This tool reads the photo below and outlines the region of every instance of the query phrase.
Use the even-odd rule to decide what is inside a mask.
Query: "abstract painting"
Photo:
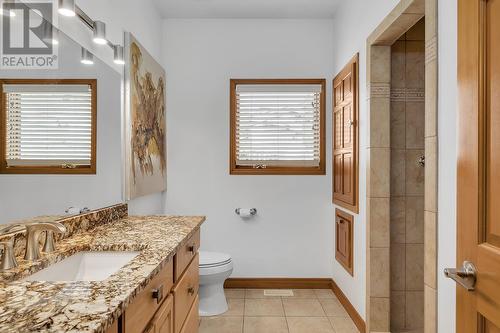
[[[126,196],[128,200],[149,194],[164,191],[166,187],[166,124],[165,91],[165,71],[136,39],[131,33],[126,33],[125,40],[126,65],[125,70],[125,100],[126,166]]]

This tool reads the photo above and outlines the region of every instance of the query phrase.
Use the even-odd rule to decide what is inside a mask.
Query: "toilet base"
[[[228,268],[216,274],[204,275],[200,275],[199,302],[199,316],[215,316],[224,313],[228,310],[228,306],[224,291],[224,282],[230,275],[232,271],[232,263]]]
[[[199,295],[199,316],[214,316],[219,315],[225,313],[228,309],[227,301],[224,292],[223,283],[219,284],[215,284],[211,285],[200,286]]]

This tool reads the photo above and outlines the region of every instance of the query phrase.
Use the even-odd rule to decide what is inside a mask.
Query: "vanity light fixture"
[[[114,53],[114,63],[119,65],[123,65],[125,64],[124,55],[124,50],[123,46],[118,45],[114,45],[113,47]]]
[[[73,17],[76,15],[75,6],[75,0],[59,0],[59,4],[58,11],[61,15],[69,17]]]
[[[87,65],[93,65],[94,63],[94,57],[92,53],[86,49],[82,47],[81,58],[81,63]]]
[[[108,43],[106,37],[106,26],[104,22],[100,21],[94,21],[93,28],[93,39],[94,43],[101,45],[104,45]]]

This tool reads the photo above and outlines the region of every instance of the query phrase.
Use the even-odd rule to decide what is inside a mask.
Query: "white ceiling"
[[[164,18],[332,18],[338,3],[342,0],[153,0],[159,10]]]

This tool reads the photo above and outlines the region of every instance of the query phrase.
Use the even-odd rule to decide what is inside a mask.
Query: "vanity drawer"
[[[198,333],[199,325],[199,310],[198,312],[199,304],[199,297],[197,296],[190,310],[180,333]]]
[[[179,279],[184,271],[198,251],[200,244],[200,230],[198,229],[186,242],[181,245],[176,254],[174,259],[175,263],[175,280],[177,283]]]
[[[125,333],[131,333],[142,332],[148,323],[159,308],[164,300],[168,297],[173,284],[173,261],[170,261],[148,284],[132,301],[125,311],[124,319]],[[155,295],[154,291],[160,291]]]
[[[174,296],[174,314],[175,318],[174,323],[176,333],[180,332],[180,330],[198,294],[199,284],[199,271],[198,267],[199,263],[199,258],[196,254],[194,258],[173,290]]]

